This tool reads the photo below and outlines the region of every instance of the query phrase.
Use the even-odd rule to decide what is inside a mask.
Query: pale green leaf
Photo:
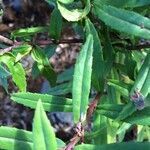
[[[83,9],[74,9],[70,10],[66,8],[67,7],[59,2],[57,2],[58,8],[60,10],[61,14],[66,20],[71,21],[78,21],[85,17],[87,17],[85,16],[89,13],[91,5],[90,4],[90,0],[87,0],[86,3],[85,8]]]
[[[20,91],[26,91],[26,83],[25,72],[22,66],[19,62],[15,63],[15,57],[13,55],[6,53],[4,55],[0,55],[0,62],[2,62],[7,66],[9,70],[12,75],[12,78],[15,83],[18,87]]]
[[[51,125],[50,126],[50,122],[47,117],[45,112],[44,111],[41,101],[40,99],[37,104],[37,105],[34,117],[33,128],[33,148],[36,150],[48,150],[52,149],[53,150],[57,150],[57,145],[54,131]]]
[[[85,117],[88,105],[89,96],[90,90],[91,81],[92,67],[92,62],[93,44],[93,37],[92,35],[88,35],[87,39],[81,50],[76,62],[74,74],[73,83],[73,92],[72,90],[73,98],[73,109],[74,121],[77,122],[78,122],[80,118],[81,120]]]

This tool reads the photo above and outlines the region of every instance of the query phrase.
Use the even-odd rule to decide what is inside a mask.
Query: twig
[[[89,122],[91,118],[93,113],[94,113],[94,111],[96,108],[101,96],[99,92],[94,99],[93,99],[89,105],[87,112],[87,114],[86,118],[87,122]]]
[[[13,45],[15,43],[13,41],[1,35],[0,36],[0,42],[1,42],[5,43],[9,45]]]
[[[83,126],[81,122],[79,122],[76,126],[75,130],[76,132],[76,133],[70,141],[70,143],[66,146],[64,150],[72,150],[79,141],[82,140],[83,142],[84,132],[84,124]]]
[[[70,143],[66,146],[64,150],[72,150],[75,146],[80,140],[83,140],[84,134],[84,128],[88,123],[91,117],[94,112],[95,109],[97,105],[101,95],[100,96],[99,92],[89,105],[89,107],[87,111],[86,121],[82,123],[80,122],[77,124],[75,129],[76,131],[76,133],[70,141]]]
[[[127,46],[120,44],[115,44],[114,46],[121,48],[124,48],[128,50],[140,50],[146,48],[150,48],[150,43],[144,43],[146,44],[134,45],[127,45]]]
[[[3,54],[11,51],[12,49],[17,47],[17,45],[13,45],[15,46],[11,46],[4,49],[0,49],[0,55],[4,55]]]
[[[53,39],[45,40],[38,40],[36,43],[40,45],[44,45],[53,44],[63,44],[67,43],[65,44],[69,43],[67,44],[74,43],[83,43],[83,39],[79,39],[75,38],[73,39],[62,39],[57,41]]]

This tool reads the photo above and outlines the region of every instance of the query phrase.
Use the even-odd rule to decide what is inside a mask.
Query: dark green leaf
[[[72,80],[71,82],[65,83],[63,83],[52,88],[50,88],[50,90],[46,93],[53,95],[64,95],[70,93],[71,93],[72,89]]]
[[[0,78],[6,78],[11,75],[1,64],[0,67]]]
[[[141,143],[135,142],[128,142],[124,143],[118,143],[114,144],[100,145],[95,145],[85,144],[79,145],[75,147],[75,150],[115,150],[113,149],[118,150],[126,150],[124,149],[129,150],[133,150],[133,148],[137,150],[146,150],[150,149],[150,143],[148,142]]]
[[[45,76],[52,86],[54,86],[56,82],[56,74],[51,66],[49,61],[44,52],[38,47],[36,47],[36,48],[32,50],[32,56],[33,58],[37,63],[38,68],[42,74],[43,75]]]
[[[89,19],[86,19],[86,26],[85,26],[87,37],[90,33],[91,35],[92,33],[94,42],[93,45],[93,64],[92,69],[93,67],[92,74],[92,83],[95,89],[98,89],[96,90],[101,91],[103,89],[104,77],[104,67],[105,69],[104,65],[103,56],[102,49],[99,37],[97,32],[93,24],[92,23]]]
[[[138,7],[148,5],[150,5],[150,1],[148,0],[94,0],[95,3],[99,3],[107,5],[112,5],[118,7],[116,8],[121,7],[133,7],[131,8],[135,7]]]
[[[109,80],[109,82],[107,84],[113,87],[118,91],[124,96],[128,98],[129,98],[129,95],[128,86],[124,83],[117,80]]]
[[[71,68],[67,69],[63,72],[58,75],[57,78],[57,82],[60,83],[68,81],[73,79],[74,69],[72,66]]]
[[[53,39],[58,40],[59,39],[61,35],[62,25],[62,17],[60,13],[60,12],[56,6],[55,8],[51,14],[50,25],[49,33],[50,37],[55,38]]]
[[[96,4],[95,5],[93,11],[95,15],[96,16],[101,20],[107,25],[114,29],[118,30],[119,31],[127,33],[132,35],[141,37],[146,39],[150,39],[150,19],[149,19],[138,14],[134,12],[122,9],[119,9],[112,6],[107,6],[103,5],[103,6]]]

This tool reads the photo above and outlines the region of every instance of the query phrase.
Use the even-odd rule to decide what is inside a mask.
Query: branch
[[[114,46],[118,47],[119,48],[124,48],[128,50],[140,50],[146,48],[150,48],[150,43],[144,43],[146,44],[132,45],[128,45],[126,46],[122,44],[115,44]]]
[[[89,122],[94,112],[94,111],[96,108],[101,96],[99,92],[94,99],[93,99],[89,105],[87,112],[87,117],[86,115],[87,122]]]
[[[89,122],[89,121],[91,118],[98,103],[100,99],[101,94],[100,96],[99,92],[89,105],[89,107],[87,111],[87,114],[85,122],[82,123],[80,122],[77,124],[75,129],[76,133],[70,141],[70,143],[66,146],[64,150],[72,150],[79,141],[83,141],[84,133],[84,129]]]
[[[9,45],[13,45],[15,43],[13,41],[1,35],[0,36],[0,42],[5,43]]]
[[[67,44],[74,43],[83,43],[83,39],[79,39],[75,38],[73,39],[62,39],[57,41],[53,39],[45,40],[38,40],[36,43],[40,45],[44,45],[55,44],[63,44],[67,43],[65,44],[69,43]]]
[[[82,39],[75,38],[73,39],[62,39],[58,41],[52,40],[54,39],[45,40],[41,40],[37,41],[37,44],[41,45],[56,44],[63,44],[67,43],[65,44],[78,43],[82,43],[85,41]],[[114,46],[120,48],[124,48],[128,50],[140,50],[146,48],[150,48],[150,43],[144,43],[146,44],[132,45],[128,45],[118,44],[114,44]]]

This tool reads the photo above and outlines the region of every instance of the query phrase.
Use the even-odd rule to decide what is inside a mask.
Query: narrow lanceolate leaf
[[[133,150],[133,148],[137,150],[145,150],[150,149],[150,143],[148,142],[141,143],[139,142],[128,142],[124,143],[118,143],[114,144],[98,145],[82,144],[75,147],[75,150],[115,150],[113,149],[120,150],[126,150],[124,149],[129,150]]]
[[[150,5],[150,1],[148,0],[104,0],[106,1],[102,0],[94,0],[95,3],[99,3],[107,5],[112,5],[118,8],[119,7],[131,7],[131,8],[143,6],[148,5]]]
[[[145,125],[150,125],[150,107],[147,107],[143,109],[144,110],[134,112],[132,115],[123,120],[124,121],[132,124]]]
[[[31,132],[24,130],[11,127],[1,126],[0,129],[0,149],[11,150],[22,150],[20,149],[27,150],[33,150],[33,136],[32,132]],[[61,140],[57,138],[56,137],[57,145],[58,149],[61,148],[65,147],[65,143]]]
[[[101,44],[98,34],[92,22],[88,19],[86,19],[86,24],[85,28],[86,32],[86,36],[89,36],[87,35],[92,34],[93,36],[93,42],[94,40],[93,47],[93,58],[92,75],[92,83],[95,89],[99,91],[103,90],[104,74],[103,75],[105,66],[104,65],[103,56]]]
[[[141,91],[142,88],[143,88],[144,84],[149,84],[147,83],[147,80],[149,80],[149,70],[150,70],[150,53],[149,54],[148,53],[138,73],[138,75],[131,90],[130,95],[133,95],[135,90]],[[148,90],[149,88],[146,89],[144,88],[145,89],[144,91],[144,93],[141,93],[144,94],[143,96],[145,96],[146,97],[148,93]],[[146,92],[146,95],[144,93]],[[147,92],[145,90],[147,90]]]
[[[114,79],[110,80],[109,81],[107,84],[113,87],[118,91],[120,92],[120,94],[128,98],[129,96],[128,86],[122,82],[121,82],[117,80],[112,80]]]
[[[40,98],[41,100],[45,111],[53,112],[51,111],[58,111],[71,112],[72,110],[72,100],[68,98],[59,97],[45,94],[29,93],[30,92],[25,93],[21,92],[23,93],[14,93],[11,95],[11,99],[16,102],[20,104],[22,104],[28,107],[33,108],[35,109],[38,101]]]
[[[61,35],[62,25],[62,17],[60,13],[60,12],[56,6],[55,8],[51,14],[50,25],[49,33],[50,37],[55,38],[53,39],[58,40],[59,39]]]
[[[11,150],[22,150],[20,149],[27,150],[32,150],[33,145],[32,138],[32,132],[29,132],[27,131],[14,128],[7,127],[1,126],[0,129],[0,149]]]
[[[54,131],[53,130],[52,126],[51,126],[49,121],[47,117],[45,112],[44,111],[41,101],[39,100],[37,104],[37,105],[34,118],[33,127],[33,148],[36,150],[56,150],[57,148],[57,144]]]
[[[77,59],[75,67],[73,82],[73,92],[72,90],[73,98],[73,110],[74,120],[76,124],[79,120],[80,118],[81,120],[85,117],[88,104],[90,89],[91,82],[92,66],[92,62],[93,44],[93,36],[91,35],[90,34],[87,38],[87,39],[81,50],[81,51]]]
[[[144,125],[150,125],[150,106],[146,107],[142,110],[139,111],[139,110],[134,111],[132,114],[124,119],[121,120],[121,121],[133,124]],[[117,122],[117,119],[120,113],[125,105],[121,105],[107,104],[103,104],[105,105],[98,106],[97,111],[100,114],[112,119],[115,119]]]
[[[64,95],[70,93],[71,93],[72,89],[72,81],[69,81],[71,82],[63,83],[61,84],[52,88],[50,88],[50,90],[46,93],[53,95]]]
[[[146,39],[150,39],[150,19],[142,16],[137,13],[130,11],[122,9],[118,9],[118,8],[112,6],[108,6],[104,5],[102,6],[98,4],[95,4],[93,10],[94,15],[98,17],[101,20],[107,25],[114,29],[115,29],[122,32],[127,33],[132,35],[141,37]]]
[[[78,21],[85,17],[89,12],[90,10],[90,6],[91,8],[90,4],[90,0],[86,0],[88,1],[84,1],[86,2],[85,7],[84,9],[67,9],[65,5],[64,5],[59,2],[57,2],[58,8],[60,10],[61,14],[66,20],[71,21]]]
[[[17,62],[16,64],[15,61],[15,57],[12,55],[8,53],[3,54],[5,55],[0,55],[0,62],[2,62],[7,66],[9,70],[12,75],[12,78],[15,83],[18,87],[20,91],[26,91],[26,83],[25,72],[21,64],[22,63]]]
[[[150,67],[149,69],[150,63],[150,54],[147,54],[147,55],[139,71],[138,75],[130,92],[130,97],[132,97],[135,93],[133,92],[137,91],[141,92],[141,93],[145,98],[148,94],[149,92],[149,83],[148,83],[150,79],[149,80],[150,76],[150,72],[149,74]],[[135,112],[137,108],[135,106],[132,101],[133,100],[129,101],[129,102],[120,113],[117,119],[120,120],[122,120],[129,116],[134,112]]]
[[[0,78],[8,78],[6,77],[10,76],[10,74],[1,64],[0,67]]]
[[[67,69],[63,72],[59,74],[58,73],[57,79],[57,83],[61,83],[72,80],[73,79],[74,69],[72,66],[71,68]]]
[[[42,33],[48,31],[48,28],[46,27],[31,27],[29,28],[28,28],[16,30],[12,32],[12,36],[17,37],[22,37],[36,34],[37,33]]]

